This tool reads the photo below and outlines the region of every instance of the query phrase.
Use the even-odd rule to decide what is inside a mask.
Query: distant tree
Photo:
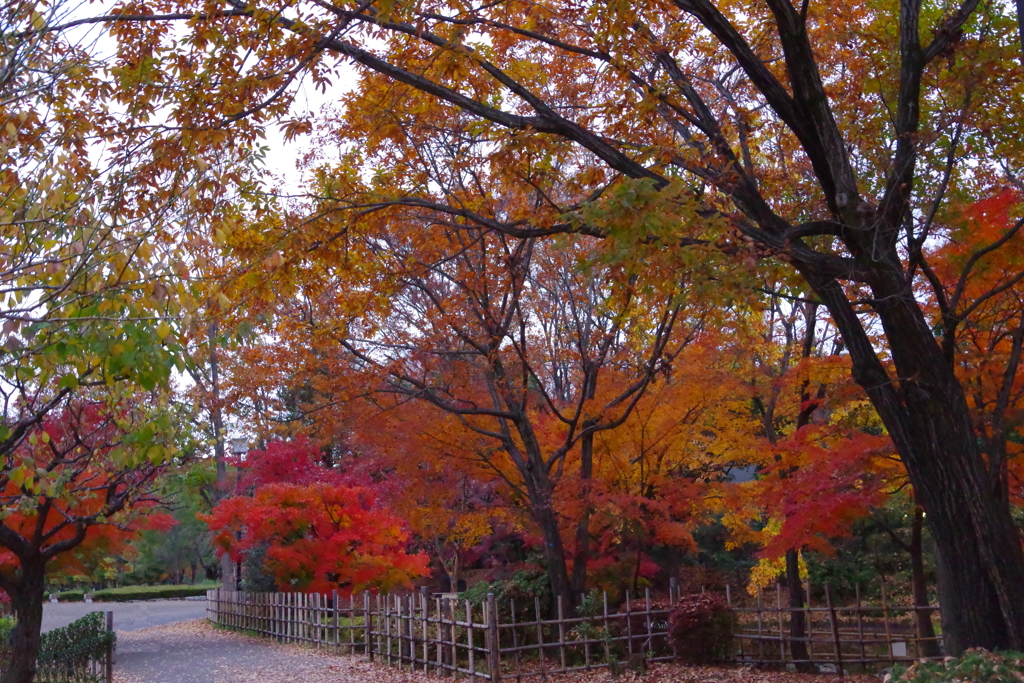
[[[365,488],[312,484],[305,485],[270,483],[257,488],[252,497],[241,495],[222,500],[209,516],[201,516],[215,533],[214,543],[236,561],[253,548],[265,553],[264,568],[275,580],[280,591],[326,592],[336,589],[345,595],[366,589],[385,591],[410,585],[412,579],[427,574],[427,556],[406,552],[409,538],[401,520],[379,507],[373,491]]]

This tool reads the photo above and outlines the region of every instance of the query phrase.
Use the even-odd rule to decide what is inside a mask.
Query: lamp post
[[[243,458],[248,451],[248,439],[244,438],[233,438],[230,442],[230,450],[232,454],[236,456],[239,460]],[[242,563],[240,558],[234,565],[233,577],[234,589],[238,591],[242,590]]]

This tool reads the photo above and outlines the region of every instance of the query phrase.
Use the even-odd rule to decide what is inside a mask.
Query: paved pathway
[[[309,649],[280,645],[270,641],[215,629],[205,619],[119,634],[114,669],[114,683],[348,683],[362,682],[383,683],[420,683],[405,672],[372,670],[361,658],[332,656]]]
[[[114,630],[123,632],[176,623],[206,617],[206,601],[177,599],[114,603],[95,602],[90,604],[84,603],[44,603],[44,608],[42,632],[63,627],[92,611],[114,611]]]

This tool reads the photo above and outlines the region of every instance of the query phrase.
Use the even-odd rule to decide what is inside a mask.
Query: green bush
[[[459,595],[460,601],[468,600],[474,604],[482,604],[486,602],[488,593],[494,593],[500,620],[507,623],[511,617],[510,603],[514,601],[516,612],[516,620],[521,623],[535,620],[535,600],[539,599],[542,618],[549,613],[552,602],[547,574],[538,569],[536,570],[519,570],[507,579],[490,582],[479,582]]]
[[[122,602],[136,600],[179,598],[198,596],[205,596],[207,591],[216,586],[185,586],[166,585],[162,586],[129,586],[100,590],[92,592],[93,600],[107,602]]]
[[[1024,653],[1016,652],[991,652],[978,648],[971,648],[958,658],[948,658],[943,661],[926,661],[915,663],[908,668],[898,665],[893,668],[893,672],[885,677],[885,683],[891,683],[894,679],[903,683],[950,683],[954,681],[969,681],[973,683],[1016,683],[1024,678]]]
[[[0,647],[3,647],[7,642],[11,632],[16,624],[16,620],[12,617],[8,616],[9,617],[0,617]]]

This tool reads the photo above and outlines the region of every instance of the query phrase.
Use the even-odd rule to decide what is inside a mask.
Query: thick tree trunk
[[[32,683],[35,675],[37,658],[40,646],[40,638],[43,608],[44,584],[43,561],[36,563],[22,562],[20,586],[8,590],[18,624],[11,635],[12,655],[7,668],[0,683]]]
[[[915,505],[910,548],[912,571],[912,586],[914,603],[915,607],[928,607],[927,579],[924,567],[923,554],[923,511],[920,506]],[[918,634],[924,640],[921,644],[921,655],[928,657],[937,657],[941,655],[938,643],[935,639],[935,634],[931,616],[931,610],[916,610],[915,614]]]
[[[804,608],[805,598],[799,574],[799,557],[797,549],[788,549],[786,553],[786,571],[785,576],[788,595],[788,605],[790,609],[790,647],[791,655],[796,664],[796,671],[804,673],[817,673],[817,669],[809,661],[809,656],[806,643],[807,633]]]
[[[968,407],[961,387],[914,298],[889,273],[881,272],[872,287],[876,297],[874,305],[885,332],[898,379],[890,377],[842,288],[834,281],[825,282],[811,274],[808,280],[827,305],[850,351],[855,380],[865,389],[890,434],[924,511],[936,548],[939,567],[939,593],[946,653],[955,655],[970,647],[1024,649],[1024,553],[1005,496],[1001,496],[997,478],[988,472],[971,425]]]
[[[534,506],[532,513],[535,520],[541,529],[545,545],[545,555],[547,570],[553,598],[559,596],[568,597],[571,586],[567,569],[566,556],[559,529],[556,516],[550,503]]]
[[[524,471],[524,479],[530,502],[530,514],[540,529],[544,543],[544,552],[546,567],[553,598],[569,596],[571,585],[567,568],[566,555],[556,513],[552,505],[551,482],[545,475],[538,476],[537,472],[542,469],[535,464]],[[541,463],[540,459],[535,455],[530,462]],[[557,601],[552,600],[552,611]]]

